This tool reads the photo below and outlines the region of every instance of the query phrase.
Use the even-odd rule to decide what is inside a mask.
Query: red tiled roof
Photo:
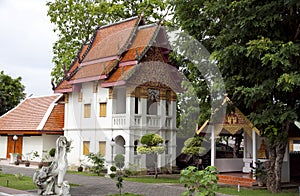
[[[133,32],[134,28],[139,20],[139,19],[140,18],[136,17],[130,20],[122,21],[122,22],[110,25],[100,28],[99,29],[95,38],[93,42],[93,44],[90,50],[82,62],[86,62],[105,57],[117,55],[120,51],[126,44],[130,37]]]
[[[25,132],[28,131],[40,131],[43,127],[44,123],[50,123],[61,117],[61,110],[58,115],[56,112],[62,107],[58,107],[53,110],[53,105],[62,95],[52,95],[48,96],[29,98],[26,99],[13,109],[8,112],[0,117],[0,132],[3,133],[7,133],[7,134],[11,131],[21,131]],[[55,127],[55,130],[62,130],[63,127],[60,122],[57,122],[58,127]],[[52,118],[47,121],[49,116]],[[56,117],[53,120],[53,116],[58,116]]]
[[[43,128],[42,129],[42,130],[49,131],[62,131],[64,127],[64,112],[65,104],[59,104],[55,105]]]
[[[110,61],[97,63],[80,67],[79,71],[73,76],[72,80],[80,79],[89,77],[100,76],[105,74],[107,73],[103,73],[109,71],[111,66],[114,62],[116,60],[112,60]]]
[[[129,70],[131,70],[134,66],[135,65],[130,65],[128,66],[118,67],[118,69],[109,77],[110,78],[103,83],[110,83],[119,81],[124,80],[124,78],[127,74]]]
[[[154,33],[157,28],[157,25],[153,25],[146,28],[139,28],[139,29],[133,43],[130,48],[125,54],[121,60],[121,62],[129,61],[131,60],[135,60],[136,58],[136,54],[141,55],[141,54],[148,45],[149,47],[150,41],[153,37]]]
[[[64,92],[68,90],[68,89],[72,89],[72,85],[68,84],[67,80],[65,78],[55,89],[54,91],[55,93]],[[67,76],[72,74],[79,66],[78,58],[76,58],[76,61],[72,64],[67,73]],[[79,56],[81,59],[83,55],[86,51],[88,47],[88,45],[84,45],[81,50]]]
[[[168,55],[168,51],[162,51],[165,53],[160,55],[160,59],[154,54],[148,52],[149,48],[157,46],[157,44],[167,44],[166,36],[162,36],[164,31],[159,24],[142,25],[141,18],[136,17],[113,24],[98,28],[88,48],[84,48],[85,52],[82,57],[83,59],[79,66],[77,61],[70,70],[74,70],[71,76],[72,78],[67,81],[62,82],[60,86],[58,86],[55,92],[72,92],[72,84],[106,79],[101,83],[109,87],[110,83],[121,84],[130,78],[130,73],[134,71],[133,67],[140,62],[147,60],[161,61],[166,62]],[[154,43],[158,41],[163,43]],[[147,58],[151,55],[151,59]],[[115,83],[121,81],[121,83]],[[167,46],[161,45],[163,47]]]

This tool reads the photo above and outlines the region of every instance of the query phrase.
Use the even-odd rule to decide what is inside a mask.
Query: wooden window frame
[[[99,141],[99,153],[103,156],[107,155],[106,154],[106,141]],[[105,145],[104,146],[104,149],[101,149],[101,144]],[[100,152],[103,151],[104,151],[104,153]]]
[[[83,141],[83,155],[88,155],[90,152],[90,141]]]
[[[99,117],[107,117],[107,102],[100,102],[99,105]],[[102,108],[105,106],[105,109]]]
[[[91,118],[91,104],[89,103],[85,104],[84,105],[84,118]]]

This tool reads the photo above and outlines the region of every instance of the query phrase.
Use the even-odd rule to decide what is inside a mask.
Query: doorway
[[[7,156],[6,156],[9,160],[10,156],[10,153],[20,153],[18,154],[22,155],[22,150],[23,136],[18,136],[18,138],[15,142],[13,139],[14,136],[13,135],[9,135],[7,139]],[[22,156],[19,157],[22,158]]]

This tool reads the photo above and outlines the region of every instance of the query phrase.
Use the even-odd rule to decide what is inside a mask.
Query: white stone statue
[[[69,193],[70,187],[68,181],[64,181],[64,177],[66,173],[68,165],[67,156],[67,150],[68,152],[70,146],[70,142],[63,136],[61,136],[57,139],[56,144],[56,148],[54,160],[52,161],[51,165],[47,167],[43,166],[41,169],[36,171],[33,176],[33,180],[34,184],[38,187],[38,194],[41,195],[59,195],[68,196],[71,194]]]

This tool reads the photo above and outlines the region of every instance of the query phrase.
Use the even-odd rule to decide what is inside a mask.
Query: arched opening
[[[115,139],[115,145],[116,143],[115,150],[115,154],[125,154],[125,141],[123,137],[119,135],[119,137],[118,135]]]

